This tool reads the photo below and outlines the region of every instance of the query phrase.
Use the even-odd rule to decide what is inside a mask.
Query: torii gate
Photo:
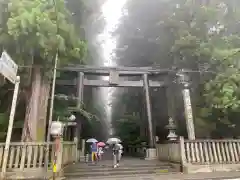
[[[101,87],[138,87],[143,88],[145,94],[147,117],[148,123],[149,141],[150,149],[155,149],[155,141],[153,131],[152,115],[151,104],[150,99],[149,88],[154,87],[167,87],[168,91],[171,89],[174,76],[179,78],[184,87],[182,92],[183,94],[185,110],[186,121],[188,134],[189,139],[195,139],[195,135],[192,115],[192,111],[189,91],[188,84],[185,80],[185,73],[177,74],[171,71],[158,68],[150,67],[104,67],[82,66],[69,66],[60,70],[64,71],[70,71],[78,73],[78,78],[74,80],[58,80],[56,84],[63,85],[73,85],[77,86],[77,108],[80,108],[82,103],[83,99],[84,86]],[[105,76],[109,76],[109,80],[91,80],[87,78],[87,75]],[[169,116],[173,118],[173,112],[170,107],[172,107],[171,103],[175,103],[171,99],[168,103],[168,112]],[[140,77],[140,80],[123,80],[122,77]],[[154,76],[162,76],[164,77],[162,81],[149,79]]]

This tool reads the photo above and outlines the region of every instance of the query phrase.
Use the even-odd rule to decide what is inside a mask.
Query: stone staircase
[[[169,163],[165,163],[153,160],[152,161],[148,161],[139,159],[129,158],[131,159],[123,159],[120,165],[120,167],[116,168],[112,168],[112,162],[111,160],[99,162],[98,164],[94,165],[90,163],[80,163],[74,164],[69,166],[64,169],[64,176],[68,179],[81,179],[92,178],[105,179],[108,177],[116,177],[114,178],[121,177],[138,176],[147,175],[151,175],[164,174],[169,173],[180,172],[180,166],[178,165],[174,165]]]

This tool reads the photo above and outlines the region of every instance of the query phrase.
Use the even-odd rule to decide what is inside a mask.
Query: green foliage
[[[240,33],[232,30],[238,27],[237,23],[240,19],[239,12],[239,8],[233,7],[234,3],[226,3],[224,7],[220,7],[218,1],[213,1],[210,3],[199,6],[194,3],[182,5],[176,12],[172,19],[179,24],[175,28],[176,39],[173,47],[172,52],[176,60],[175,62],[178,67],[183,68],[187,68],[199,70],[200,65],[209,64],[207,69],[217,72],[214,74],[208,75],[208,78],[204,78],[197,82],[201,93],[200,94],[198,102],[198,107],[196,108],[197,124],[202,127],[205,126],[213,132],[220,130],[209,127],[211,126],[216,128],[220,124],[230,125],[234,123],[232,118],[236,118],[236,113],[240,113],[240,91],[239,87],[240,77],[239,72],[240,68],[239,63],[240,54],[239,43]],[[183,17],[183,9],[185,12]],[[188,11],[190,15],[186,15]]]
[[[209,70],[209,73],[189,73],[191,78],[192,92],[196,129],[200,129],[203,136],[207,134],[221,134],[221,132],[227,136],[227,132],[233,132],[233,127],[239,128],[240,126],[238,119],[240,115],[240,91],[239,86],[240,78],[239,74],[240,42],[239,26],[240,14],[239,1],[229,0],[215,0],[205,1],[193,0],[171,1],[161,1],[164,8],[159,7],[161,13],[157,14],[158,18],[151,16],[151,22],[144,21],[143,19],[136,19],[135,17],[141,16],[141,7],[144,11],[145,6],[136,1],[131,1],[130,4],[129,16],[125,19],[130,24],[134,18],[134,22],[129,29],[137,27],[142,34],[143,40],[132,41],[123,40],[122,46],[131,44],[131,50],[122,52],[118,57],[131,57],[139,52],[139,42],[146,49],[148,49],[148,37],[150,40],[153,36],[149,36],[153,31],[154,37],[158,36],[159,41],[153,41],[159,44],[158,54],[152,57],[152,51],[147,50],[143,52],[148,53],[148,58],[141,61],[141,55],[137,58],[119,58],[118,64],[135,64],[140,66],[147,64],[159,64],[160,67],[167,66],[167,68],[175,67],[201,71]],[[120,127],[124,130],[128,118],[122,118],[123,114],[142,111],[138,108],[143,105],[139,101],[140,97],[134,97],[135,92],[128,92],[128,94],[119,95],[120,100],[114,102],[113,109],[117,109],[113,114],[113,120],[119,121],[119,119],[124,119]],[[183,106],[182,101],[176,101],[178,107]],[[153,22],[160,26],[153,28]],[[155,29],[152,31],[142,31],[146,29]],[[126,28],[124,25],[122,32],[126,32]],[[136,43],[137,50],[132,45]],[[160,33],[156,35],[154,30]],[[138,59],[136,62],[131,59]],[[152,58],[155,58],[153,63]],[[149,7],[152,5],[145,5]],[[128,18],[132,16],[132,19]]]
[[[131,115],[123,115],[122,119],[116,120],[115,125],[116,131],[116,135],[119,136],[122,141],[127,144],[133,144],[131,145],[137,144],[145,140],[143,137],[140,137],[140,119],[139,115],[133,114]]]
[[[32,68],[36,66],[42,67],[42,73],[43,77],[48,78],[52,77],[51,72],[52,74],[53,62],[57,52],[58,53],[59,61],[58,65],[61,66],[68,64],[80,63],[80,64],[84,63],[84,58],[86,51],[86,43],[82,41],[75,29],[75,26],[71,22],[72,18],[65,5],[65,1],[63,0],[0,0],[0,52],[4,49],[9,53],[17,64],[29,66],[31,68],[20,68],[19,73],[21,77],[20,99],[18,111],[16,113],[16,120],[20,120],[24,119],[26,101],[29,90],[30,81],[32,80],[31,75]],[[61,108],[62,103],[56,108],[60,108],[56,114],[62,116],[65,112],[65,105]],[[4,108],[3,112],[8,113],[10,102],[4,101]],[[5,87],[1,89],[1,93],[8,88]],[[22,121],[15,121],[22,124]],[[15,126],[20,124],[14,124]]]
[[[89,109],[85,107],[85,103],[84,105],[83,103],[79,110],[76,107],[76,99],[74,98],[72,98],[62,94],[57,94],[55,98],[54,114],[55,118],[59,117],[59,119],[63,121],[67,121],[68,120],[67,117],[68,117],[74,112],[80,113],[83,117],[84,117],[91,123],[93,123],[95,121],[100,121],[101,114],[103,109],[99,107],[93,106],[93,108]],[[87,109],[89,110],[86,110]]]
[[[59,52],[60,62],[61,64],[72,63],[75,58],[83,62],[83,58],[85,54],[86,50],[85,42],[81,41],[77,34],[73,25],[69,23],[70,14],[67,10],[65,6],[64,0],[9,0],[8,6],[2,17],[7,17],[6,19],[2,19],[3,23],[7,25],[6,27],[0,27],[0,43],[1,47],[7,49],[17,62],[19,64],[25,64],[30,65],[35,64],[44,66],[45,68],[52,67],[53,61],[56,53]],[[47,73],[47,69],[45,69],[45,73]],[[33,61],[30,57],[33,57]]]
[[[142,130],[144,125],[143,124],[145,117],[141,111],[144,106],[143,102],[144,98],[143,93],[140,89],[128,89],[128,91],[127,92],[123,91],[124,92],[114,95],[119,98],[113,101],[112,108],[113,112],[112,117],[113,121],[112,124],[115,131],[115,135],[121,138],[122,141],[127,144],[138,144],[143,141],[146,141],[146,137],[141,137],[142,134],[141,131]]]

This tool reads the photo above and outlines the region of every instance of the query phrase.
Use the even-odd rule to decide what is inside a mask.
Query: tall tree
[[[129,25],[123,24],[119,30],[122,34],[127,33],[119,44],[119,46],[125,45],[126,49],[119,47],[120,51],[116,53],[123,56],[118,63],[125,65],[132,63],[137,66],[150,65],[158,65],[169,68],[176,67],[179,69],[187,69],[195,72],[189,73],[191,82],[191,92],[194,111],[196,128],[199,133],[201,133],[197,135],[206,136],[206,129],[211,135],[217,132],[223,131],[223,128],[216,128],[216,126],[223,127],[228,130],[224,134],[233,132],[232,129],[237,127],[239,123],[235,120],[239,112],[239,66],[239,17],[239,1],[231,0],[203,0],[155,1],[149,2],[142,0],[139,2],[131,1],[129,7],[129,15],[124,19]],[[180,88],[175,88],[176,98],[176,107],[183,107],[181,94]],[[150,9],[152,13],[147,13],[142,19],[137,18],[142,14],[143,9]],[[158,12],[148,7],[158,7],[157,4],[163,6],[163,10]],[[182,117],[184,108],[180,108],[178,117]],[[160,97],[159,95],[153,95],[156,99]],[[131,93],[129,99],[129,105],[131,101]],[[136,58],[135,54],[142,57]]]
[[[26,99],[27,103],[25,120],[23,132],[23,140],[34,141],[44,140],[48,102],[54,61],[57,53],[60,62],[60,66],[69,63],[83,63],[82,59],[86,51],[85,44],[76,33],[73,25],[69,21],[71,17],[65,6],[64,0],[8,0],[6,9],[3,12],[1,17],[0,40],[1,49],[6,49],[16,61],[20,65],[30,66],[27,73],[29,82],[26,89]]]

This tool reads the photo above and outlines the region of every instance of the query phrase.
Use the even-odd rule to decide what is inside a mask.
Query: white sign
[[[53,121],[51,125],[51,130],[50,131],[51,135],[56,136],[62,135],[63,131],[63,124],[61,122],[57,121]]]
[[[7,53],[8,52],[3,51],[0,59],[0,73],[10,81],[15,84],[15,83],[17,76],[18,67],[17,65]]]

